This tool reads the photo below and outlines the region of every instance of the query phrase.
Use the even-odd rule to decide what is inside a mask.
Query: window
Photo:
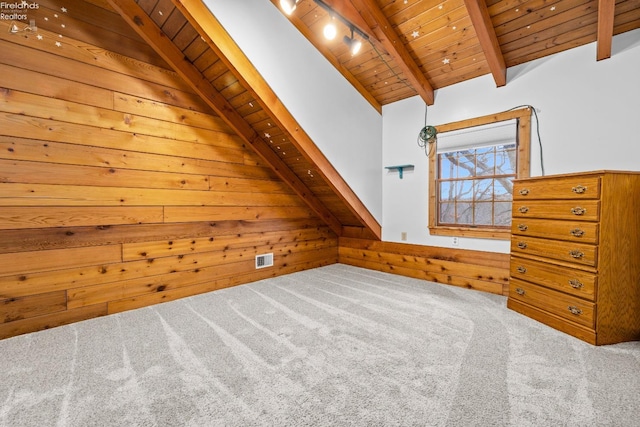
[[[438,168],[439,174],[437,181],[438,200],[440,208],[438,212],[438,224],[454,226],[463,225],[479,227],[506,227],[510,225],[512,180],[516,175],[516,158],[515,153],[516,143],[475,149],[468,149],[438,153]]]
[[[438,132],[437,149],[430,151],[430,193],[429,226],[431,234],[492,238],[508,238],[510,234],[513,178],[529,176],[530,108],[526,108],[503,113],[437,126]]]

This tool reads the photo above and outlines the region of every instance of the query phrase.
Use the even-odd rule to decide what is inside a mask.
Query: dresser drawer
[[[527,181],[515,181],[513,196],[513,200],[532,199],[600,199],[600,176],[588,176],[586,177],[569,177],[550,180],[543,179]]]
[[[597,246],[588,244],[553,240],[521,236],[512,236],[511,243],[511,254],[521,254],[538,256],[547,258],[551,258],[567,262],[595,267],[597,263]]]
[[[512,234],[536,237],[544,237],[554,239],[596,244],[598,241],[598,223],[587,222],[565,221],[550,220],[527,218],[517,218],[512,221]]]
[[[514,201],[512,214],[513,218],[527,218],[556,219],[586,221],[597,221],[599,218],[599,201],[595,200],[590,200],[576,201],[572,200],[552,201]]]
[[[554,289],[593,301],[596,294],[597,277],[595,273],[591,273],[580,270],[532,260],[516,257],[511,257],[510,274],[511,278],[520,279]]]
[[[511,279],[509,297],[526,303],[581,325],[591,328],[595,328],[595,304],[576,297],[515,279]]]

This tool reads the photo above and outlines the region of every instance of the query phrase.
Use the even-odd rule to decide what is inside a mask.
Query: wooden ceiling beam
[[[413,58],[407,49],[402,40],[382,11],[375,0],[351,0],[351,2],[359,12],[365,21],[368,21],[372,31],[381,44],[385,51],[389,53],[393,58],[413,89],[417,92],[427,105],[433,105],[434,101],[434,90],[427,78]]]
[[[246,89],[252,93],[256,99],[273,120],[287,135],[298,150],[317,170],[324,180],[366,229],[379,239],[381,238],[381,226],[320,150],[309,136],[301,127],[246,56],[202,1],[194,0],[171,0],[220,58],[234,74]],[[310,192],[305,197],[314,196]],[[322,209],[319,205],[315,209]]]
[[[108,0],[109,3],[123,18],[193,89],[248,145],[269,165],[282,180],[288,184],[327,225],[338,235],[342,235],[342,225],[338,220],[300,179],[238,113],[230,103],[220,94],[192,63],[187,60],[184,55],[140,7],[132,0]]]
[[[611,56],[613,31],[614,29],[615,7],[615,0],[598,0],[598,14],[597,37],[597,59],[598,61],[612,57]]]
[[[497,87],[506,86],[506,63],[499,44],[497,37],[485,0],[464,0],[465,5],[469,14],[471,21],[491,72]]]

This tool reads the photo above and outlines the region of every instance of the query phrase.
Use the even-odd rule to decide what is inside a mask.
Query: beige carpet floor
[[[594,347],[506,309],[506,298],[338,264],[0,341],[0,426],[519,426],[640,426],[640,342]]]

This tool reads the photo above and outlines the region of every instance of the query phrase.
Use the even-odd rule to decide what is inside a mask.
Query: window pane
[[[513,177],[504,177],[500,178],[496,178],[494,181],[495,185],[494,186],[494,196],[495,200],[512,200],[513,181]]]
[[[440,203],[440,209],[439,222],[446,224],[455,224],[455,203]]]
[[[471,177],[474,175],[475,167],[475,158],[474,151],[469,150],[465,150],[458,153],[457,164],[457,178],[464,178]]]
[[[460,184],[456,181],[445,181],[440,183],[439,194],[440,200],[445,201],[455,201],[457,197],[456,187]]]
[[[517,153],[515,148],[515,144],[505,146],[497,147],[496,158],[496,175],[505,174],[516,174],[516,159]]]
[[[456,199],[459,201],[472,201],[474,198],[474,191],[473,187],[474,181],[472,180],[467,180],[463,181],[460,181],[458,187],[458,193]]]
[[[495,147],[489,147],[487,148],[483,148],[476,150],[476,176],[494,175],[495,169]]]
[[[496,202],[494,207],[495,211],[494,216],[495,226],[511,226],[511,220],[512,202]]]
[[[489,226],[493,225],[493,203],[489,202],[484,202],[482,203],[476,203],[474,215],[474,225],[480,225]]]
[[[457,203],[457,224],[473,225],[473,203]]]
[[[440,167],[439,165],[440,177],[442,179],[456,178],[456,168],[454,164],[450,159],[449,153],[444,153],[439,155]],[[453,155],[455,156],[455,152]]]
[[[477,201],[492,201],[494,197],[493,190],[493,185],[494,179],[483,179],[476,181],[475,191],[475,195],[474,199]]]

